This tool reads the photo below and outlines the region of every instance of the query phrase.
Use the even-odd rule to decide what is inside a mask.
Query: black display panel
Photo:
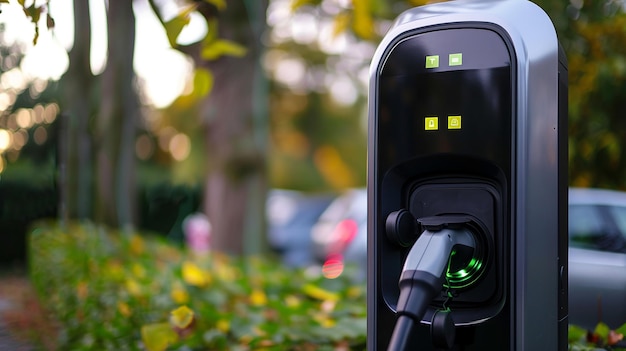
[[[464,325],[494,317],[503,307],[508,285],[508,256],[510,219],[508,213],[512,180],[515,114],[513,100],[515,89],[513,57],[506,40],[499,34],[497,26],[492,29],[479,24],[475,27],[454,28],[454,26],[409,35],[400,40],[385,53],[378,71],[376,117],[376,181],[380,196],[380,205],[377,209],[377,233],[383,233],[385,217],[399,208],[406,208],[416,219],[425,214],[436,215],[459,211],[458,205],[435,210],[432,199],[412,195],[425,186],[448,187],[452,184],[466,184],[470,190],[493,189],[494,196],[490,206],[487,202],[485,211],[493,210],[493,214],[481,219],[492,229],[489,235],[493,240],[483,280],[467,288],[451,305],[455,322]],[[392,311],[395,307],[399,292],[397,286],[401,270],[408,248],[399,247],[381,235],[376,236],[377,258],[381,274],[377,277],[382,298]],[[466,196],[468,192],[460,191],[457,196]],[[500,334],[505,335],[507,330],[504,326]],[[425,213],[419,209],[429,207]]]
[[[441,30],[417,35],[401,42],[393,48],[383,66],[379,81],[378,130],[378,141],[379,169],[388,169],[399,163],[416,157],[446,153],[470,156],[488,160],[496,164],[506,175],[510,173],[512,110],[511,60],[507,47],[498,34],[490,30],[465,28]]]

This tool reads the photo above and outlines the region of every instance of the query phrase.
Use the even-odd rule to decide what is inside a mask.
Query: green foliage
[[[571,183],[577,186],[598,186],[624,189],[626,185],[623,180],[626,176],[623,165],[626,159],[622,141],[626,139],[626,125],[621,117],[625,106],[623,97],[626,93],[626,50],[626,14],[621,12],[594,20],[579,20],[572,26],[578,34],[570,44],[568,54],[570,65],[570,167]]]
[[[568,340],[571,351],[598,351],[602,350],[619,351],[624,351],[624,348],[616,346],[619,342],[623,340],[624,334],[626,330],[626,323],[616,330],[612,330],[604,323],[599,323],[593,331],[589,331],[579,327],[570,325],[568,332]]]
[[[60,323],[59,349],[84,350],[164,350],[169,345],[173,350],[184,346],[194,349],[261,349],[279,346],[285,350],[328,349],[363,349],[365,341],[365,292],[363,286],[354,286],[346,280],[329,280],[286,268],[271,259],[251,258],[237,260],[218,254],[200,257],[173,247],[159,240],[134,234],[115,233],[88,223],[81,224],[69,223],[66,228],[54,223],[38,223],[29,238],[31,279],[41,299]]]
[[[569,170],[571,185],[583,187],[603,187],[625,189],[626,171],[622,165],[626,162],[626,155],[622,141],[626,139],[626,124],[621,116],[625,106],[623,97],[626,93],[626,21],[626,15],[620,2],[608,0],[599,1],[539,0],[535,2],[548,13],[555,25],[559,39],[567,55],[569,67]]]
[[[160,240],[136,234],[123,234],[87,223],[70,223],[64,227],[56,223],[40,222],[34,227],[29,238],[31,279],[41,300],[59,322],[58,349],[85,350],[139,350],[162,351],[167,349],[220,350],[255,350],[279,348],[283,350],[363,350],[365,345],[366,320],[365,287],[340,279],[328,280],[304,271],[288,269],[273,260],[256,257],[236,260],[216,253],[200,256],[178,249]],[[626,332],[626,324],[614,331],[601,322],[593,332],[574,326],[569,327],[569,346],[571,351],[625,351],[616,346]]]

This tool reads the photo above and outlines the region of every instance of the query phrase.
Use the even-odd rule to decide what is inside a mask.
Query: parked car
[[[309,194],[297,191],[280,189],[274,189],[269,192],[266,205],[266,216],[268,224],[268,239],[270,247],[280,255],[285,264],[294,267],[305,267],[315,263],[311,250],[311,229],[322,213],[336,197],[331,194]]]
[[[311,231],[314,257],[321,263],[324,274],[329,277],[333,277],[342,273],[346,263],[355,265],[359,267],[354,274],[355,279],[365,280],[365,270],[367,259],[367,189],[350,189],[336,198],[321,215]]]
[[[608,190],[571,188],[569,194],[569,323],[593,330],[600,320],[614,329],[626,323],[626,192]],[[365,189],[350,191],[335,200],[320,217],[312,232],[315,257],[326,265],[333,265],[337,267],[335,274],[348,264],[352,264],[360,268],[358,274],[365,277],[367,236],[366,223],[367,202]]]
[[[569,322],[592,330],[600,320],[613,328],[617,328],[626,322],[626,193],[610,190],[571,188],[569,192],[569,313]]]

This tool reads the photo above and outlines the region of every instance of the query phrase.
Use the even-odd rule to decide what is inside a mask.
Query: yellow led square
[[[426,117],[425,120],[425,130],[438,130],[438,117]]]
[[[461,116],[448,116],[448,129],[461,129]]]

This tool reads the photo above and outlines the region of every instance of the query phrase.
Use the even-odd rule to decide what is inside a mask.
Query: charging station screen
[[[511,56],[502,38],[496,32],[486,29],[465,28],[440,30],[416,35],[398,43],[389,54],[380,74],[378,91],[379,95],[378,143],[381,166],[388,167],[396,163],[424,155],[447,153],[466,155],[491,160],[508,174],[511,152],[512,100]]]

